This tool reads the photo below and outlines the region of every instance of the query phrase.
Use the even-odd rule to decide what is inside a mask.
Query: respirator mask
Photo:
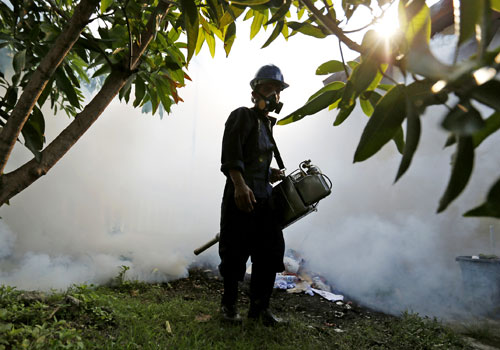
[[[262,99],[258,101],[257,105],[259,109],[264,111],[267,112],[273,112],[273,111],[277,114],[279,114],[283,106],[283,103],[277,101],[277,95],[278,94],[274,93],[267,97],[263,95],[259,92],[255,91]]]

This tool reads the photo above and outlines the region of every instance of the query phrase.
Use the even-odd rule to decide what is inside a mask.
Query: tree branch
[[[344,57],[343,52],[342,46],[342,42],[339,38],[339,49],[341,57],[344,70],[346,77],[346,79],[349,79],[349,74]]]
[[[149,45],[155,34],[161,22],[168,11],[174,3],[170,1],[166,0],[160,0],[159,4],[155,10],[152,14],[146,26],[145,30],[141,33],[139,42],[136,42],[133,47],[131,58],[131,64],[127,65],[131,70],[135,70],[139,63],[140,59]]]
[[[319,24],[321,25],[332,34],[336,36],[347,46],[352,50],[357,52],[362,53],[362,49],[360,45],[355,42],[345,35],[345,33],[339,28],[337,24],[333,19],[328,16],[323,15],[314,5],[310,0],[299,0],[316,18]]]
[[[128,4],[128,0],[126,0],[126,2],[125,4],[122,8],[126,21],[129,39],[129,65],[128,69],[131,70],[132,70],[130,66],[130,65],[132,61],[132,56],[133,42],[129,19],[127,15],[126,8]]]
[[[4,203],[30,185],[39,178],[44,175],[59,161],[90,127],[99,117],[109,104],[119,92],[129,78],[134,73],[130,70],[126,69],[129,65],[124,63],[123,69],[116,69],[112,72],[99,92],[85,108],[75,117],[74,121],[55,138],[41,153],[41,161],[39,162],[33,159],[12,172],[2,176],[0,186],[0,204]],[[133,52],[144,52],[154,36],[156,29],[168,12],[171,5],[164,1],[160,2],[150,18],[145,29],[141,35],[141,45],[136,45],[137,49]],[[141,56],[136,56],[132,62],[131,66],[134,70]]]
[[[0,174],[2,174],[17,139],[35,104],[50,78],[61,63],[78,38],[81,32],[85,27],[91,14],[95,9],[99,1],[97,0],[82,0],[75,9],[74,14],[66,28],[56,40],[53,46],[46,56],[44,57],[25,88],[0,135]]]
[[[96,39],[91,35],[82,31],[81,34],[93,44],[95,45],[95,49],[97,49],[101,54],[104,58],[110,67],[114,66],[113,65],[113,64],[109,58],[106,53],[99,45],[96,41]],[[59,16],[68,21],[69,21],[70,18],[61,10],[56,5],[53,0],[47,0],[49,4],[51,4],[54,10]],[[93,21],[93,19],[89,19],[89,23]]]

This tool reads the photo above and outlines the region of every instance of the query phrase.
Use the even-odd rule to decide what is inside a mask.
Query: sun
[[[376,22],[372,28],[381,36],[387,38],[394,36],[398,32],[399,28],[399,22],[397,10],[397,6],[391,6],[386,9],[384,13]]]

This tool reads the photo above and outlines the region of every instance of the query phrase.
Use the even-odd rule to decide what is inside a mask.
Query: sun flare
[[[399,29],[399,22],[397,18],[398,17],[390,17],[389,19],[387,15],[380,20],[378,22],[374,24],[373,28],[379,35],[387,38],[393,36]]]
[[[385,12],[385,14],[380,18],[377,21],[373,26],[373,29],[380,35],[386,38],[393,36],[399,29],[399,21],[397,11],[397,6],[390,6]]]

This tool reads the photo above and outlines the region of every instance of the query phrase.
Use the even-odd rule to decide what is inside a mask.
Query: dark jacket
[[[270,174],[270,167],[275,147],[269,135],[272,131],[272,128],[276,122],[275,118],[265,116],[263,113],[253,108],[242,107],[233,111],[228,118],[226,122],[222,145],[221,170],[227,177],[226,186],[224,192],[224,196],[234,196],[234,186],[229,176],[229,170],[236,169],[241,172],[246,183],[252,190],[256,198],[267,198],[271,195],[272,187],[269,180]]]

